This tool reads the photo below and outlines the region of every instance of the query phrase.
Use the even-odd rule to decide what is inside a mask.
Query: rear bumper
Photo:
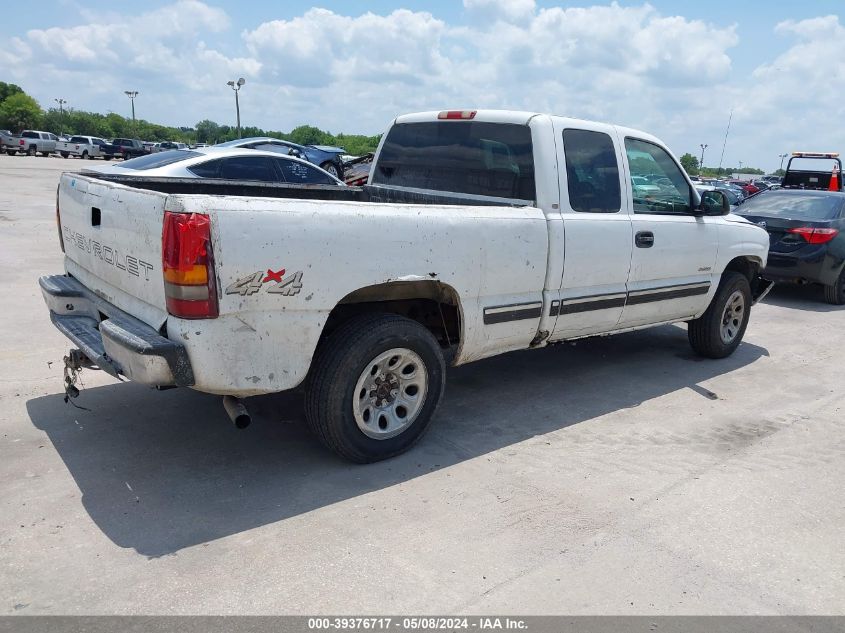
[[[835,282],[842,267],[843,260],[832,255],[825,244],[824,246],[800,250],[794,253],[776,253],[770,252],[765,270],[763,272],[764,277],[780,282],[793,283],[819,283],[827,285]]]
[[[40,277],[39,283],[53,323],[68,338],[97,366],[115,377],[124,376],[133,381],[152,386],[190,386],[194,384],[194,376],[191,364],[184,346],[160,335],[157,331],[94,294],[74,278],[62,275]]]

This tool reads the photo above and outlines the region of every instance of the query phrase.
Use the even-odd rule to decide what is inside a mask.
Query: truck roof
[[[614,129],[619,131],[625,136],[630,136],[663,144],[657,137],[637,129],[601,122],[562,116],[545,113],[528,111],[485,109],[447,109],[436,111],[426,111],[401,115],[394,120],[394,124],[416,123],[443,120],[442,114],[449,113],[464,113],[463,117],[453,117],[456,119],[486,122],[526,125],[535,117],[548,117],[556,120],[564,127],[569,125],[580,126],[587,124],[591,129],[610,131]]]

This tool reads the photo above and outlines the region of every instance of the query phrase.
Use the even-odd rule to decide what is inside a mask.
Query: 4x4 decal
[[[302,270],[285,277],[286,269],[275,271],[268,269],[266,273],[259,271],[238,279],[226,288],[225,294],[235,294],[243,296],[253,295],[261,290],[266,282],[275,282],[267,287],[267,292],[287,296],[297,295],[302,290]]]

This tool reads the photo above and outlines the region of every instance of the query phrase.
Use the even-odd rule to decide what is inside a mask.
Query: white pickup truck
[[[185,386],[223,396],[229,416],[241,427],[250,421],[241,397],[306,386],[306,419],[320,440],[343,457],[358,462],[377,461],[407,450],[427,428],[444,392],[446,364],[458,365],[510,351],[675,322],[687,322],[691,347],[706,357],[729,356],[742,340],[752,304],[771,286],[757,275],[767,261],[768,237],[764,230],[730,213],[726,198],[718,191],[698,194],[674,156],[656,137],[632,129],[535,113],[478,110],[418,113],[397,118],[381,141],[367,186],[360,188],[144,177],[151,160],[179,160],[164,153],[125,162],[126,175],[64,173],[58,189],[57,213],[66,273],[39,279],[54,324],[78,346],[67,358],[69,395],[75,370],[89,365],[154,387]],[[631,179],[642,174],[667,178],[657,192],[638,193]]]
[[[107,144],[105,140],[99,137],[85,136],[73,136],[66,142],[57,142],[55,151],[60,154],[63,158],[76,157],[84,159],[91,159],[103,156],[100,148]]]

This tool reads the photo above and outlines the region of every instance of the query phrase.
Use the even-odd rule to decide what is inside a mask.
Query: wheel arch
[[[756,256],[750,255],[744,255],[733,258],[726,266],[722,273],[731,271],[740,273],[746,277],[753,288],[757,275],[762,267],[762,260]]]
[[[464,339],[464,319],[459,293],[451,286],[436,280],[418,280],[414,281],[394,281],[366,286],[351,292],[341,299],[330,312],[322,331],[320,342],[345,322],[360,314],[381,312],[397,314],[418,322],[431,332],[443,348],[451,351],[447,356],[449,363],[456,356]]]

